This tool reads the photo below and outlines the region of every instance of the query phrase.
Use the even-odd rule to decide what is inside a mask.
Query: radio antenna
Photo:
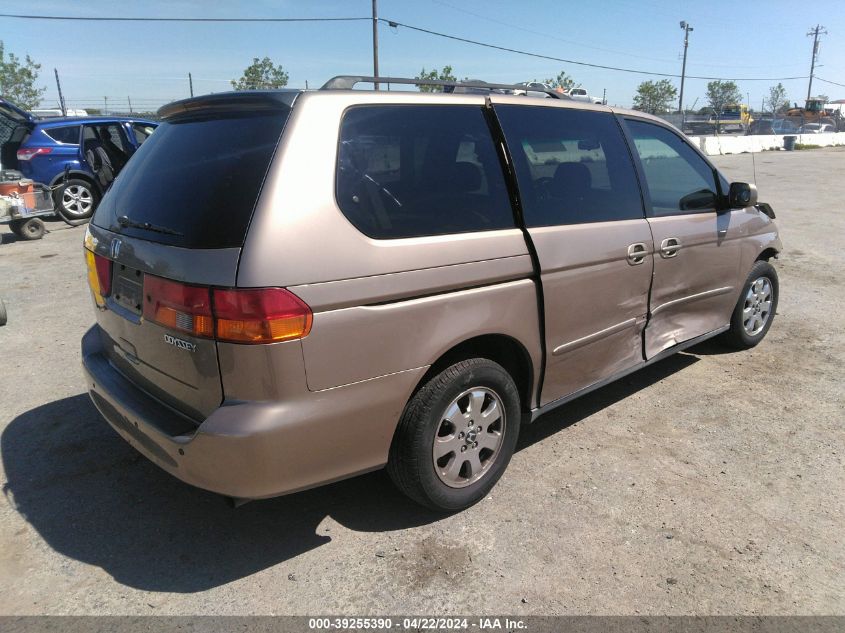
[[[756,162],[754,148],[754,142],[753,137],[749,141],[751,151],[753,171],[753,183],[756,187],[757,183],[756,178]],[[747,121],[749,135],[751,132],[751,108],[750,91],[747,95],[747,110],[748,114]]]

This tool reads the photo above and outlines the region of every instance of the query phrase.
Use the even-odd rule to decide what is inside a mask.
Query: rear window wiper
[[[125,228],[129,227],[133,228],[137,228],[159,233],[177,236],[184,237],[182,233],[166,227],[156,225],[149,222],[138,222],[131,220],[128,216],[124,215],[117,218],[118,223]]]

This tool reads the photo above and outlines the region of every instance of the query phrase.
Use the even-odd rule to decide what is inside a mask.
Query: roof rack
[[[413,78],[338,75],[327,81],[320,89],[325,90],[350,90],[360,83],[370,83],[427,86],[440,86],[444,88],[452,88],[452,90],[444,90],[444,92],[455,93],[459,92],[480,93],[485,93],[495,90],[522,91],[529,93],[545,94],[550,97],[560,99],[572,99],[567,95],[551,89],[540,90],[526,85],[490,83],[480,80],[458,81],[432,80]]]

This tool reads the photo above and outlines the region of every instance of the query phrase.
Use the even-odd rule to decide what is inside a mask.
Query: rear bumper
[[[198,426],[142,391],[113,367],[103,352],[99,326],[95,325],[82,338],[82,363],[89,393],[95,405],[106,420],[127,442],[160,467],[186,483],[221,494],[241,498],[265,498],[305,489],[379,468],[385,464],[395,427],[410,393],[425,371],[423,367],[319,392],[307,392],[281,402],[225,402]]]

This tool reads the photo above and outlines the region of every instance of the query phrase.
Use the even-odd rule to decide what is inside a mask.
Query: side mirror
[[[735,209],[744,208],[756,205],[758,198],[758,193],[755,185],[741,182],[735,182],[730,184],[728,199],[730,208]]]

